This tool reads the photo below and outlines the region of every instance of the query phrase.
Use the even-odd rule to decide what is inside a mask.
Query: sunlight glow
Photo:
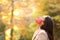
[[[5,19],[6,17],[7,16],[3,16],[2,19]]]
[[[13,28],[14,30],[18,30],[18,28],[15,24]]]
[[[19,9],[16,9],[13,13],[14,16],[19,16],[20,14]]]
[[[11,29],[9,29],[5,31],[5,36],[6,34],[5,39],[6,40],[10,40],[11,34],[10,36],[11,32]]]

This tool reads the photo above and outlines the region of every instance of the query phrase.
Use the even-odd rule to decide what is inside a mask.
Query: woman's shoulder
[[[39,33],[39,34],[44,33],[42,34],[47,34],[45,30],[41,29]]]
[[[40,30],[40,32],[38,34],[37,38],[39,38],[39,40],[49,40],[48,36],[45,30]]]
[[[43,36],[48,38],[47,32],[45,30],[41,29],[39,33],[38,34],[38,35]]]

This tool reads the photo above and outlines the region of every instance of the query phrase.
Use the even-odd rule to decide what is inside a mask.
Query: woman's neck
[[[40,26],[38,24],[37,29],[40,29]]]

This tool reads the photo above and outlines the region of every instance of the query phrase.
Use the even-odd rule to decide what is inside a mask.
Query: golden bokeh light
[[[12,24],[12,26],[9,26],[13,28],[9,28],[5,31],[5,38],[6,38],[6,40],[10,40],[10,38],[13,38],[13,40],[17,40],[17,38],[19,38],[20,34],[19,31],[23,30],[23,31],[26,31],[27,30],[27,27],[29,23],[28,22],[30,22],[30,18],[32,19],[32,17],[31,16],[33,16],[33,17],[36,16],[34,14],[37,14],[40,15],[40,13],[43,13],[41,12],[42,10],[45,5],[44,4],[46,2],[44,0],[10,0],[8,1],[8,0],[0,0],[0,2],[4,4],[5,3],[5,6],[4,6],[5,8],[4,8],[4,11],[1,11],[6,13],[2,13],[2,21],[7,24],[10,25]],[[13,29],[14,31],[13,31],[13,36],[11,37],[11,30]],[[11,22],[12,19],[12,22]],[[18,33],[16,34],[16,33]],[[17,34],[19,34],[17,35]],[[12,1],[13,1],[13,2]],[[8,26],[7,27],[8,27]],[[19,36],[18,35],[19,35]]]

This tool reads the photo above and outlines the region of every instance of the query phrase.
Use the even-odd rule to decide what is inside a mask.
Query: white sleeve
[[[48,37],[47,33],[42,33],[44,32],[40,33],[38,36],[38,39],[36,40],[49,40]]]

